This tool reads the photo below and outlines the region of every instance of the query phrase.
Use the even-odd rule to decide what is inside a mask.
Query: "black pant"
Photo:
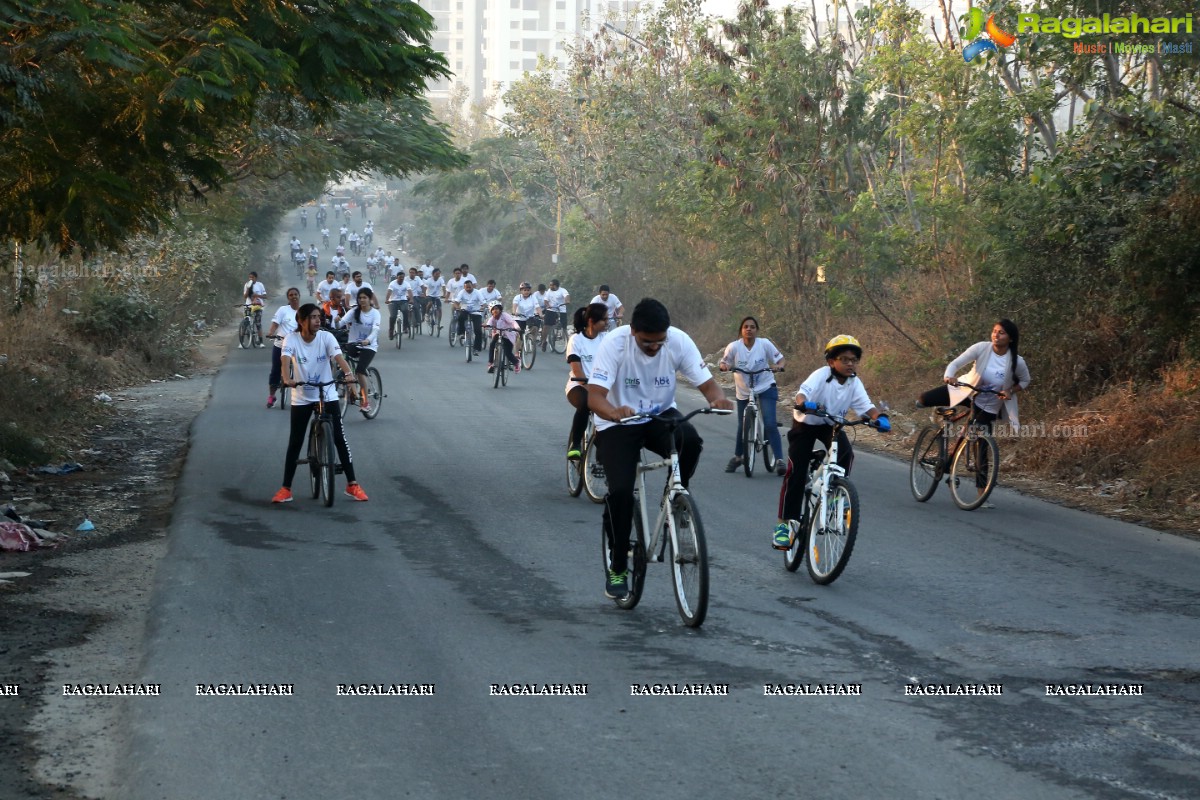
[[[497,354],[496,347],[496,341],[500,340],[503,345],[504,351],[509,361],[510,367],[515,367],[518,362],[513,349],[513,344],[504,335],[493,336],[489,346],[488,359],[490,363],[495,363]]]
[[[634,490],[640,453],[643,447],[664,457],[669,455],[671,433],[667,424],[657,419],[641,424],[617,425],[598,432],[596,438],[599,460],[605,471],[608,487],[603,518],[603,529],[609,541],[612,558],[611,570],[620,573],[627,569],[627,554],[635,507]],[[681,481],[686,488],[695,471],[702,451],[703,441],[691,423],[684,423],[674,429],[674,439],[679,456]],[[652,486],[647,501],[651,505],[657,501],[659,494]],[[662,415],[678,418],[683,416],[677,409],[670,409]]]
[[[290,489],[296,471],[298,458],[304,441],[309,420],[318,407],[316,403],[302,405],[293,405],[291,409],[289,441],[285,458],[285,466],[283,486]],[[355,482],[355,477],[350,450],[344,432],[341,415],[338,411],[336,400],[325,404],[330,413],[335,446],[345,475],[349,483]]]
[[[801,519],[804,488],[811,471],[814,443],[819,440],[828,448],[832,441],[833,426],[824,424],[794,423],[788,434],[788,455],[789,461],[786,477],[781,491],[779,507],[779,518],[797,520]],[[853,449],[844,430],[838,433],[838,463],[849,476],[853,461]]]
[[[588,405],[588,393],[585,385],[581,383],[573,386],[568,395],[568,400],[575,409],[569,436],[570,449],[581,450],[582,440],[587,428],[590,412]]]
[[[273,346],[271,356],[271,366],[269,378],[269,385],[270,393],[273,395],[281,384],[281,362],[282,348]]]
[[[923,393],[918,400],[923,407],[950,406],[949,388],[946,384]],[[997,419],[999,415],[984,410],[976,406],[968,422],[971,425],[985,427],[989,435],[993,428],[992,423]],[[989,468],[987,448],[980,448],[978,455],[978,468],[976,478],[977,485],[981,487],[985,485]],[[965,407],[971,403],[969,397],[956,405]]]
[[[468,316],[473,327],[473,341],[470,345],[475,350],[479,352],[482,348],[483,337],[482,326],[482,314],[477,312],[467,312],[460,309],[457,327],[457,332],[459,336],[465,335],[465,328]]]

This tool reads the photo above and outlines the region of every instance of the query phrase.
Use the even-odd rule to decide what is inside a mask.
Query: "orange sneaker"
[[[355,500],[360,501],[366,501],[369,499],[361,487],[359,483],[355,482],[348,485],[345,491],[345,494]]]
[[[291,490],[287,487],[283,487],[274,495],[271,501],[273,503],[283,503],[292,502],[293,498]]]

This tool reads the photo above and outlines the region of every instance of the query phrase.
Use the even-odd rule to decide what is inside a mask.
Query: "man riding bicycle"
[[[676,407],[676,373],[680,373],[700,391],[713,409],[734,410],[734,406],[714,379],[696,345],[687,333],[670,325],[669,312],[661,302],[648,297],[636,305],[629,325],[608,333],[595,356],[588,385],[588,403],[596,418],[598,456],[609,484],[602,524],[609,542],[612,561],[606,577],[605,596],[621,600],[630,592],[627,556],[635,506],[634,491],[637,464],[643,447],[666,457],[670,453],[670,429],[664,421],[648,419],[618,425],[619,420],[645,412],[682,418]],[[703,441],[690,422],[676,426],[673,433],[679,456],[681,481],[686,488],[699,462]]]

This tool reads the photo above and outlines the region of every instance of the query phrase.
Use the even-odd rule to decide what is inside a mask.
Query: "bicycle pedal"
[[[306,465],[310,463],[309,459],[305,458],[306,459],[301,459],[297,460],[296,464],[299,466],[302,465]]]

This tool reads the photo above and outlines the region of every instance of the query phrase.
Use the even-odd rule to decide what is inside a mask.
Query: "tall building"
[[[565,61],[565,47],[578,37],[590,35],[595,20],[603,20],[611,14],[619,17],[636,11],[640,0],[418,0],[434,19],[436,27],[431,46],[445,55],[454,77],[430,84],[427,94],[431,99],[448,99],[454,86],[465,86],[471,102],[505,93],[527,71],[535,70],[540,55]]]

